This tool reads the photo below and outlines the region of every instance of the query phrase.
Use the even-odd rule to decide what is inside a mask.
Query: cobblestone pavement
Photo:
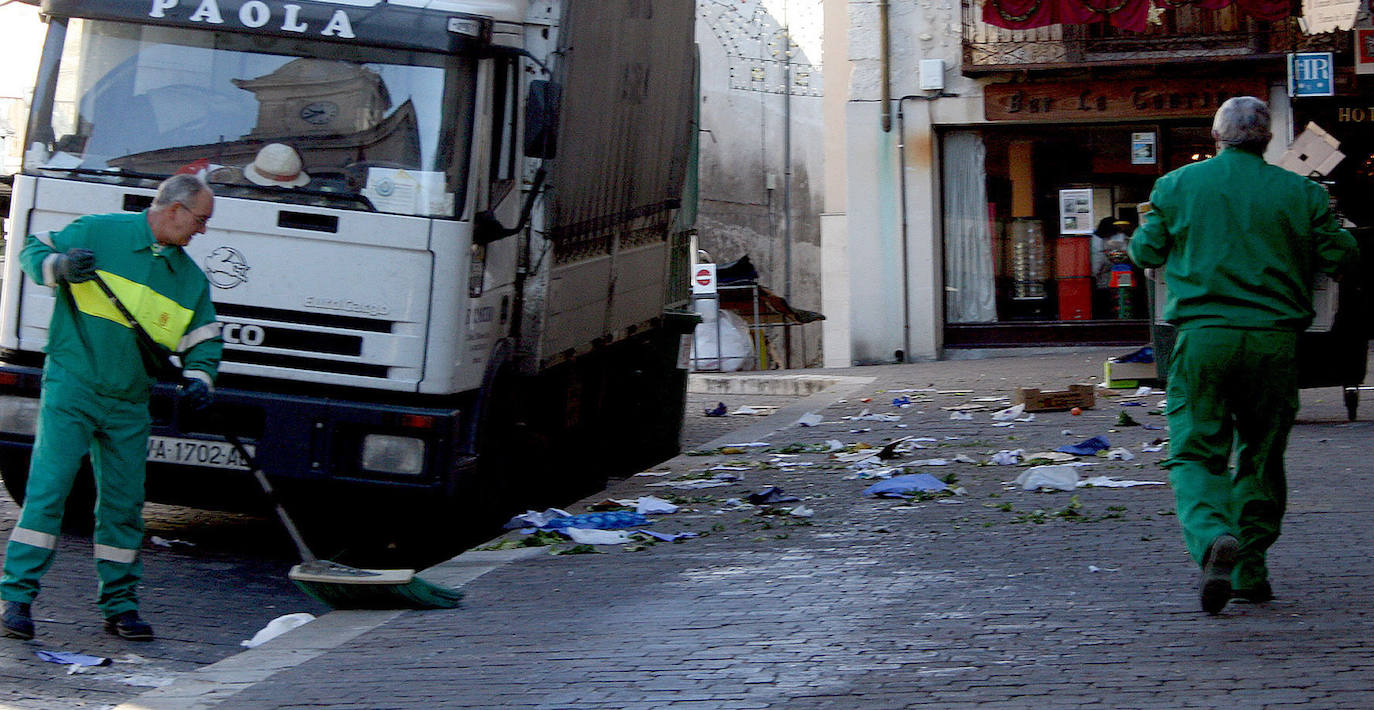
[[[1123,412],[1151,428],[1165,425],[1154,411],[1163,396],[1101,398],[1079,417],[1059,411],[998,428],[990,415],[1018,385],[1053,389],[1099,379],[1104,350],[844,370],[874,380],[802,400],[804,407],[785,407],[739,442],[713,441],[711,455],[682,456],[570,508],[576,514],[603,497],[670,496],[685,508],[652,524],[660,532],[694,531],[701,536],[676,543],[601,546],[598,554],[545,554],[573,550],[571,542],[540,550],[471,579],[463,609],[370,616],[330,613],[368,629],[289,662],[299,630],[232,660],[278,664],[247,681],[220,686],[220,708],[951,708],[1374,707],[1374,575],[1368,567],[1367,532],[1374,524],[1369,418],[1348,424],[1338,389],[1306,390],[1290,448],[1290,507],[1285,534],[1270,555],[1276,601],[1259,605],[1233,604],[1215,618],[1199,612],[1194,568],[1183,550],[1168,486],[1090,487],[1062,493],[1027,492],[1006,484],[1026,469],[987,464],[999,450],[1042,452],[1098,434],[1134,454],[1130,462],[1092,458],[1083,475],[1164,482],[1160,453],[1143,450],[1166,430],[1117,424]],[[832,441],[878,447],[898,437],[928,439],[897,462],[965,456],[978,463],[922,464],[911,469],[948,479],[961,493],[895,501],[862,495],[870,483],[826,453],[781,454]],[[180,683],[142,696],[126,708],[196,707],[193,684]],[[763,508],[728,504],[773,484],[802,500]],[[741,479],[719,487],[682,488],[725,472]],[[791,425],[808,408],[824,417],[814,428]],[[970,420],[952,420],[949,408],[980,404]],[[476,563],[510,553],[478,551],[459,557]],[[866,411],[900,421],[851,419]],[[798,504],[815,511],[811,518],[787,513]],[[768,443],[766,447],[721,448],[723,443]],[[898,395],[913,400],[906,409],[892,406]]]

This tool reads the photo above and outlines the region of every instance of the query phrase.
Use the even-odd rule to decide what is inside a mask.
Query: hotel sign
[[[1193,79],[1151,80],[992,84],[984,88],[985,118],[990,121],[1054,121],[1144,119],[1211,116],[1223,102],[1233,97],[1246,95],[1268,100],[1268,86],[1262,79]]]

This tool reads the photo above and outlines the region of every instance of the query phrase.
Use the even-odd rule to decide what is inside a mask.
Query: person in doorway
[[[1265,162],[1262,154],[1271,137],[1269,106],[1252,96],[1228,99],[1215,114],[1212,132],[1219,151],[1215,157],[1172,171],[1155,182],[1147,213],[1128,246],[1130,258],[1142,267],[1164,267],[1168,291],[1165,317],[1178,328],[1169,363],[1167,408],[1171,437],[1168,467],[1186,547],[1202,571],[1198,590],[1203,611],[1218,614],[1232,598],[1259,603],[1273,598],[1265,554],[1278,538],[1286,501],[1285,448],[1298,405],[1296,350],[1298,336],[1313,320],[1312,291],[1316,271],[1337,274],[1359,256],[1356,243],[1333,214],[1326,189],[1311,180]],[[1234,448],[1235,466],[1227,470]]]
[[[136,587],[143,571],[138,552],[142,544],[145,462],[150,423],[148,404],[154,378],[145,365],[136,333],[93,279],[102,279],[158,343],[181,357],[183,381],[178,391],[181,407],[200,410],[210,403],[223,345],[206,277],[182,248],[204,229],[213,212],[213,192],[194,175],[175,175],[162,183],[148,211],[84,216],[62,229],[28,236],[20,256],[24,272],[37,283],[55,288],[37,429],[22,512],[8,542],[0,588],[4,633],[25,640],[35,635],[30,608],[39,591],[41,577],[53,561],[64,508],[83,457],[89,450],[97,491],[94,538],[99,604],[106,632],[131,640],[153,640],[153,628],[139,617]]]

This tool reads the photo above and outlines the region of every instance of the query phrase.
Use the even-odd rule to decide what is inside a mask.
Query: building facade
[[[845,253],[849,268],[825,278],[823,308],[829,316],[824,361],[832,366],[947,357],[957,349],[1041,345],[1140,345],[1149,341],[1149,321],[1143,277],[1117,254],[1157,176],[1215,153],[1209,122],[1219,104],[1232,96],[1253,95],[1271,102],[1275,137],[1265,157],[1275,160],[1311,118],[1331,129],[1357,121],[1358,83],[1350,69],[1350,33],[1304,34],[1287,7],[1261,3],[1065,0],[859,1],[834,1],[827,9],[827,51],[848,57],[846,72],[832,60],[827,91],[828,159],[841,161],[827,182],[822,253]],[[1338,68],[1336,84],[1350,94],[1320,105],[1287,95],[1287,54],[1312,49],[1333,51]]]

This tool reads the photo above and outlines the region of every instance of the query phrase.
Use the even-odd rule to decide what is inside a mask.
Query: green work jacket
[[[29,235],[19,258],[24,272],[41,285],[56,286],[56,298],[45,350],[49,359],[97,391],[112,397],[133,401],[147,401],[154,380],[145,369],[132,328],[94,281],[72,284],[57,281],[53,267],[59,255],[76,246],[94,251],[96,271],[155,340],[180,357],[185,375],[213,384],[222,354],[222,340],[206,277],[180,247],[158,246],[144,212],[82,216],[60,231]]]
[[[1341,227],[1331,209],[1328,193],[1321,185],[1288,170],[1266,163],[1260,155],[1237,148],[1226,148],[1213,158],[1177,169],[1158,179],[1150,196],[1151,208],[1129,243],[1129,257],[1143,267],[1163,267],[1168,291],[1165,318],[1179,328],[1215,325],[1254,329],[1305,330],[1313,318],[1312,295],[1315,272],[1332,273],[1356,259],[1359,251],[1351,234]]]

